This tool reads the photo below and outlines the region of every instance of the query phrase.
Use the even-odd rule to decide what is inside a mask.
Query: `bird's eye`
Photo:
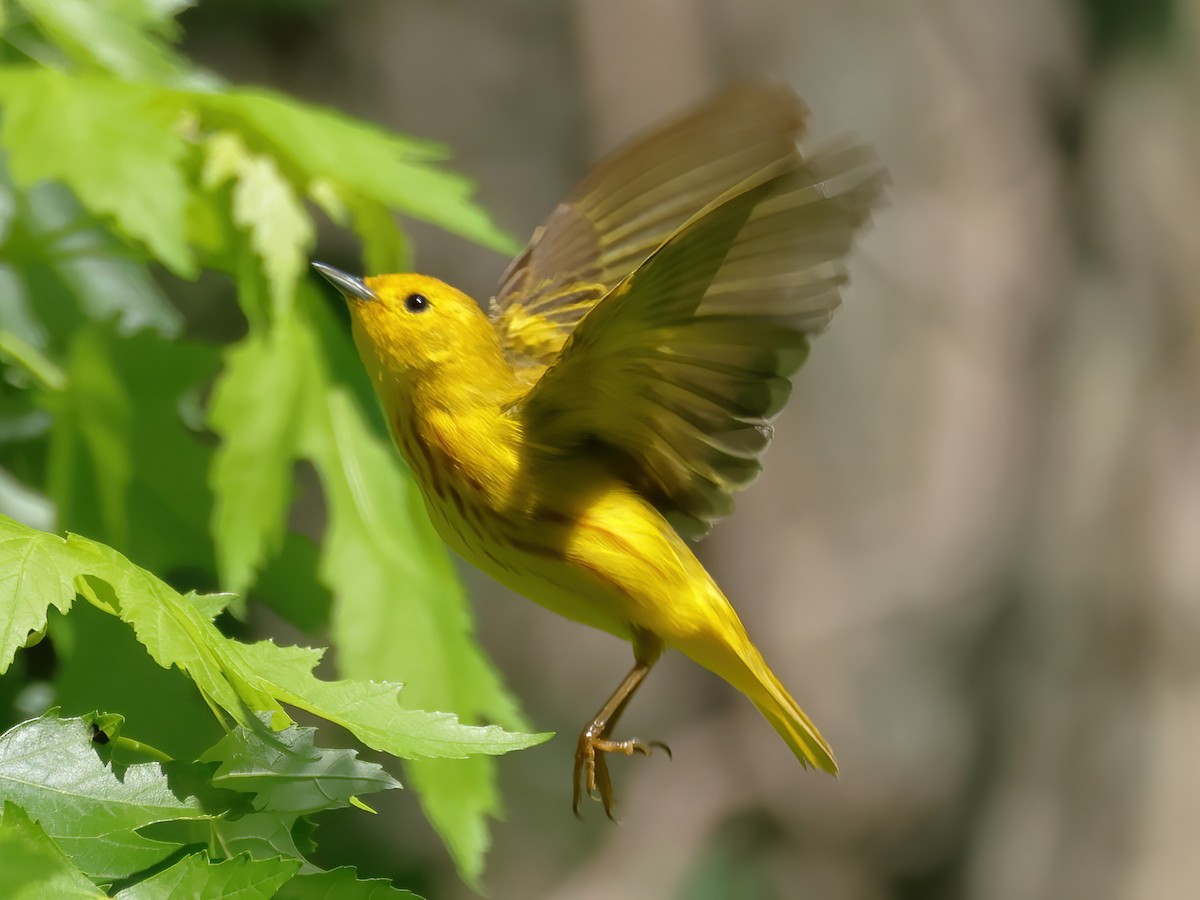
[[[428,298],[419,293],[414,293],[407,296],[404,301],[405,308],[409,311],[415,313],[424,311],[429,308],[430,304]]]

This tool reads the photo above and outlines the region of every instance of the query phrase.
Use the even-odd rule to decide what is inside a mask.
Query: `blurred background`
[[[355,0],[208,0],[182,16],[190,56],[235,82],[268,84],[408,133],[447,142],[501,225],[524,238],[599,154],[639,129],[733,80],[763,77],[788,81],[811,105],[813,141],[854,133],[874,146],[891,174],[888,196],[854,255],[844,305],[799,378],[760,481],[740,497],[737,513],[698,548],[777,671],[838,751],[842,777],[806,773],[744,698],[680,656],[663,659],[624,719],[625,732],[670,743],[676,757],[614,762],[622,826],[612,826],[595,806],[577,823],[569,810],[572,738],[631,663],[626,645],[557,618],[468,572],[483,639],[537,727],[560,731],[558,740],[500,761],[508,819],[496,826],[488,880],[494,898],[666,898],[980,898],[1181,898],[1200,884],[1200,654],[1200,207],[1200,4],[1192,0],[931,0],[902,4],[865,0]],[[323,844],[355,846],[363,873],[401,875],[437,898],[471,897],[412,802],[399,796],[381,820],[356,815],[321,830]],[[486,300],[507,260],[423,226],[413,229],[417,266]],[[353,269],[358,248],[333,228],[322,234],[319,257]]]

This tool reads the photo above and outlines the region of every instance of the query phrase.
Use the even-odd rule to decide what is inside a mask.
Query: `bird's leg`
[[[670,756],[670,750],[665,744],[656,741],[646,742],[638,739],[612,740],[609,736],[636,691],[662,650],[656,639],[642,639],[635,644],[636,663],[579,737],[574,766],[573,811],[579,818],[579,804],[584,792],[591,796],[598,796],[607,815],[611,820],[614,794],[605,755],[614,752],[630,756],[637,752],[648,757],[655,746],[660,747]]]

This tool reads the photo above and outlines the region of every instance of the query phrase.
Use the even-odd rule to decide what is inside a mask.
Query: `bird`
[[[883,170],[871,148],[854,139],[838,140],[808,154],[798,145],[809,118],[807,107],[787,84],[748,84],[732,87],[623,145],[599,162],[556,207],[504,273],[487,309],[463,292],[432,276],[407,272],[358,277],[322,263],[312,264],[347,300],[355,344],[380,401],[392,438],[416,480],[435,529],[451,550],[508,588],[565,617],[630,642],[635,663],[577,738],[572,776],[572,810],[588,795],[613,819],[615,796],[607,755],[648,755],[662,743],[615,736],[615,728],[639,686],[665,650],[680,651],[748,697],[802,763],[836,775],[838,767],[828,743],[766,663],[730,602],[689,546],[732,511],[734,494],[754,481],[795,374],[809,354],[809,339],[828,325],[846,278],[844,258],[881,194]]]

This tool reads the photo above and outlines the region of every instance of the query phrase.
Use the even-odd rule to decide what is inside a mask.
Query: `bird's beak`
[[[351,275],[333,267],[319,262],[313,262],[312,266],[345,296],[369,301],[378,299],[377,295],[366,285],[362,278]]]

